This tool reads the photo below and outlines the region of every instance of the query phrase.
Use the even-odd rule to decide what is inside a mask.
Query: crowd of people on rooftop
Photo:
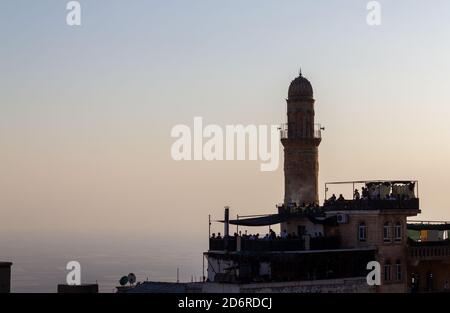
[[[300,239],[302,238],[295,233],[296,232],[290,233],[289,233],[285,230],[281,232],[281,233],[277,235],[271,228],[269,232],[262,236],[258,233],[254,234],[248,234],[246,230],[245,233],[239,232],[239,234],[235,232],[233,236],[229,236],[232,238],[240,237],[244,239],[251,240],[267,240],[288,239]],[[223,239],[223,238],[220,232],[216,234],[212,232],[211,239]],[[315,235],[319,237],[323,236],[322,232]]]
[[[291,213],[319,213],[323,211],[323,207],[320,206],[316,203],[303,203],[299,206],[295,203],[289,203],[285,208]]]
[[[407,200],[415,197],[414,194],[414,184],[406,185],[395,185],[382,184],[378,185],[374,185],[363,187],[361,189],[361,194],[358,189],[355,189],[353,193],[353,200],[389,200],[393,201],[398,200]],[[335,194],[331,194],[333,195],[326,201],[331,202],[341,202],[346,200],[341,193],[338,198]]]

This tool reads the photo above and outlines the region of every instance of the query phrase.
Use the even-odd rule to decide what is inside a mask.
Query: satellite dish
[[[133,273],[129,273],[127,279],[128,277],[128,281],[130,284],[134,284],[136,281],[136,275]]]
[[[123,276],[119,281],[119,282],[121,286],[125,286],[129,281],[129,280],[128,276]]]

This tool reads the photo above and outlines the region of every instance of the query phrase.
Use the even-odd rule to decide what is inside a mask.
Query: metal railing
[[[298,129],[293,126],[286,123],[280,125],[280,138],[282,139],[286,139],[290,138],[292,139],[296,138],[305,139],[321,139],[321,132],[323,129],[320,124],[314,124],[314,128],[312,132],[310,130],[306,129]]]
[[[344,186],[351,198],[355,197],[354,190],[358,189],[360,193],[360,197],[364,198],[362,191],[362,187],[365,187],[369,194],[368,198],[376,200],[377,199],[385,199],[387,195],[393,194],[397,197],[401,197],[401,195],[396,193],[401,192],[408,191],[407,198],[411,199],[415,198],[419,198],[419,182],[416,180],[365,180],[363,181],[352,181],[330,182],[325,182],[325,199],[328,199],[328,196],[335,193],[332,187]],[[402,191],[401,188],[406,189]],[[386,195],[382,194],[386,192]]]
[[[254,240],[246,238],[240,238],[240,247],[239,251],[248,252],[261,252],[294,251],[306,251],[305,240],[300,238],[284,239],[279,238],[275,239],[256,239]],[[331,236],[329,237],[316,237],[310,238],[309,250],[328,250],[339,249],[340,241],[338,236]],[[230,251],[228,252],[238,251],[237,237],[230,237],[226,240],[223,238],[210,238],[209,245],[209,250],[212,251]]]
[[[357,210],[388,210],[399,209],[418,210],[420,209],[418,197],[413,199],[403,200],[375,200],[367,199],[351,200],[347,200],[325,201],[323,208],[326,211],[334,211]]]
[[[305,249],[304,240],[302,239],[257,239],[253,240],[245,238],[240,238],[240,251],[245,251],[249,252],[252,251],[256,252],[273,251],[301,251]],[[211,251],[237,251],[237,245],[238,245],[236,237],[229,237],[227,241],[223,238],[219,239],[215,238],[210,238],[210,247],[209,247]]]
[[[415,242],[409,246],[408,251],[409,249],[409,254],[410,258],[414,259],[425,260],[433,260],[450,259],[450,243],[447,239],[446,241],[426,242]]]

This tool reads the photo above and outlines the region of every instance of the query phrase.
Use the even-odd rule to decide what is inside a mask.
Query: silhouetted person
[[[369,193],[367,188],[363,187],[362,188],[362,198],[364,199],[368,199],[369,197]]]
[[[356,200],[360,200],[360,194],[358,190],[359,189],[355,189],[354,194],[354,199]]]
[[[269,236],[271,240],[276,239],[276,235],[274,231],[271,229],[270,232]]]

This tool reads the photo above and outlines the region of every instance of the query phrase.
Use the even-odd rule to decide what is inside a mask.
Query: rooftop
[[[7,267],[11,267],[13,263],[11,262],[0,262],[0,268]]]

